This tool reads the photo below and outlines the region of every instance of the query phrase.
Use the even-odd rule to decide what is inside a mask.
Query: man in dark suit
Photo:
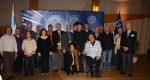
[[[53,40],[53,47],[54,55],[53,53],[54,59],[54,66],[56,73],[59,69],[60,67],[62,70],[63,66],[63,59],[62,46],[61,42],[62,40],[62,34],[65,32],[61,31],[61,24],[59,23],[57,23],[56,28],[57,30],[53,32],[53,37],[54,35]],[[59,67],[59,63],[60,61],[60,65]],[[58,62],[58,60],[59,60],[59,61]]]
[[[69,48],[68,47],[69,44],[72,43],[73,39],[73,33],[71,31],[71,25],[69,24],[67,25],[66,26],[66,31],[63,35],[62,33],[62,47],[64,52],[68,51]]]
[[[123,62],[123,66],[121,74],[124,74],[126,71],[126,62],[128,64],[128,68],[129,76],[132,77],[133,69],[133,55],[135,52],[135,45],[137,37],[137,33],[136,32],[131,30],[131,25],[128,21],[126,24],[126,31],[124,32],[123,33],[121,37],[121,46],[123,50],[122,54]]]
[[[86,39],[86,41],[89,41],[89,38],[88,38],[90,34],[93,34],[93,31],[89,29],[89,25],[90,24],[86,23],[84,25],[84,31],[83,29]]]
[[[75,48],[81,52],[79,53],[84,53],[83,52],[85,45],[86,40],[84,31],[82,29],[82,23],[78,23],[77,31],[75,33],[74,31],[73,38],[73,43],[75,44]],[[84,58],[83,54],[81,54],[79,57],[79,62],[80,72],[83,73],[84,71],[84,62],[85,56]]]

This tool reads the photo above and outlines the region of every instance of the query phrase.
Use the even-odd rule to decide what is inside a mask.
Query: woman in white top
[[[26,35],[26,39],[23,40],[22,48],[24,52],[25,57],[24,58],[24,70],[25,68],[24,72],[25,70],[24,74],[25,72],[25,78],[26,76],[27,78],[30,71],[30,75],[33,76],[34,76],[34,55],[37,47],[36,42],[35,40],[30,37],[32,36],[30,32],[27,32]]]

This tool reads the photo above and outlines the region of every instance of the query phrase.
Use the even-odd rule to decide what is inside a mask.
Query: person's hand
[[[96,56],[96,60],[99,60],[101,58],[98,56]]]
[[[34,54],[29,54],[29,58],[30,57]]]
[[[82,53],[82,54],[86,54],[86,53],[85,49]]]
[[[71,71],[72,71],[72,67],[70,66]]]
[[[30,54],[26,54],[27,58],[28,57],[32,56]]]
[[[31,54],[35,54],[35,51],[32,51]]]
[[[127,47],[123,47],[124,51],[126,51],[130,48]]]
[[[59,46],[56,48],[61,49],[62,49],[62,46]]]
[[[38,53],[38,56],[41,57],[41,53]]]
[[[63,49],[63,53],[66,53],[66,51],[67,50]]]
[[[52,52],[50,52],[49,54],[51,57],[52,53]]]
[[[16,59],[18,55],[16,54],[18,53],[15,53],[15,57]]]

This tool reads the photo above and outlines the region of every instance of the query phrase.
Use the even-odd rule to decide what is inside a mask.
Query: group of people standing
[[[33,23],[29,22],[27,24],[27,28],[22,34],[20,28],[16,28],[15,34],[13,36],[11,33],[12,31],[10,27],[6,28],[6,34],[1,37],[0,40],[0,51],[3,57],[5,70],[4,71],[5,77],[8,80],[12,79],[14,75],[13,72],[17,73],[15,74],[19,74],[22,72],[23,60],[24,62],[24,76],[27,77],[30,75],[33,76],[35,75],[35,71],[34,68],[40,68],[42,77],[44,75],[49,75],[49,68],[53,68],[57,73],[60,70],[64,70],[66,73],[68,75],[76,73],[81,73],[85,72],[85,65],[87,65],[90,69],[91,78],[93,76],[100,77],[99,70],[101,63],[102,65],[102,70],[109,70],[110,72],[111,68],[112,62],[116,64],[115,65],[117,69],[121,74],[125,74],[126,72],[126,61],[127,61],[129,69],[129,76],[132,76],[133,68],[133,61],[132,63],[133,55],[135,50],[134,48],[136,40],[137,33],[136,32],[131,30],[131,24],[128,22],[126,25],[126,31],[123,31],[122,27],[118,28],[118,34],[115,34],[114,28],[112,24],[111,26],[106,25],[105,27],[101,26],[95,28],[94,31],[90,30],[90,27],[88,23],[84,23],[84,30],[83,28],[83,24],[78,22],[74,23],[73,31],[71,31],[71,25],[69,24],[66,25],[66,32],[62,31],[61,28],[61,24],[59,23],[56,24],[56,29],[57,30],[53,31],[53,25],[49,24],[48,27],[48,31],[44,28],[41,29],[40,25],[36,27],[36,32],[32,31],[32,24]],[[92,66],[95,62],[96,66],[95,71]]]

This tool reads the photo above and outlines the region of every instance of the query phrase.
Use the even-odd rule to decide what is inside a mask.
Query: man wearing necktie
[[[126,71],[126,62],[128,64],[127,68],[128,66],[128,72],[130,77],[132,77],[133,69],[133,55],[135,52],[135,45],[137,38],[137,32],[136,32],[132,30],[131,29],[131,23],[127,22],[126,25],[126,31],[124,32],[123,33],[121,37],[121,46],[123,50],[122,52],[122,56],[123,60],[122,58],[123,62],[123,65],[121,74],[124,74]]]
[[[66,51],[64,52],[68,51],[68,45],[72,42],[73,38],[73,33],[71,31],[71,25],[69,24],[67,25],[66,26],[66,31],[62,36],[62,45],[63,51]]]
[[[54,40],[53,43],[53,47],[54,55],[53,53],[54,61],[54,66],[56,73],[59,69],[60,67],[62,70],[63,66],[63,60],[62,47],[62,42],[61,44],[62,40],[62,34],[65,32],[61,31],[61,24],[59,23],[57,23],[56,28],[57,30],[53,32],[53,36],[56,36],[52,39]],[[58,62],[58,60],[59,60],[59,61]],[[60,66],[59,67],[59,65],[60,65]]]

